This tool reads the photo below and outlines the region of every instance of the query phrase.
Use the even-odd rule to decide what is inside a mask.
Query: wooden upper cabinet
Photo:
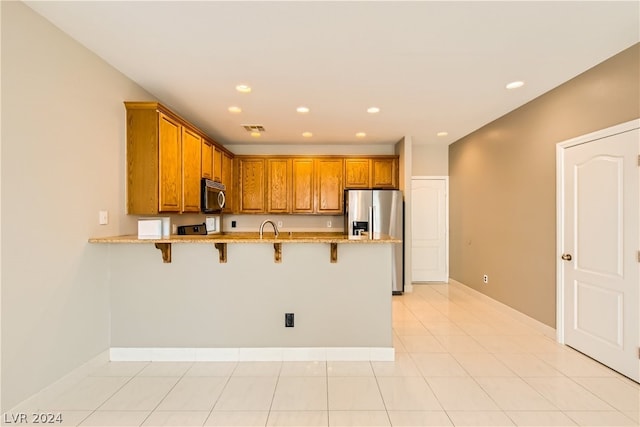
[[[135,215],[153,215],[165,213],[200,212],[200,181],[202,177],[214,177],[213,164],[213,142],[207,138],[205,134],[158,102],[125,102],[126,111],[127,167],[127,213]]]
[[[371,188],[398,188],[398,157],[390,157],[388,158],[372,158],[371,163]]]
[[[345,188],[370,188],[370,159],[366,158],[347,158],[345,161],[345,172],[344,176],[345,182]]]
[[[158,140],[159,174],[159,202],[156,211],[163,212],[180,212],[182,207],[182,166],[181,125],[174,119],[159,112]],[[143,214],[148,212],[138,212]]]
[[[297,213],[314,213],[315,208],[314,203],[315,195],[314,182],[314,160],[311,158],[294,158],[292,161],[292,212]]]
[[[267,212],[274,213],[287,213],[291,212],[291,183],[292,179],[291,164],[291,159],[280,158],[274,159],[267,159]]]
[[[182,127],[182,212],[200,212],[200,201],[201,160],[201,155],[202,141],[200,135],[188,128]]]
[[[238,190],[239,200],[239,213],[265,213],[265,158],[243,158],[238,161],[239,171],[239,186]]]
[[[222,165],[223,159],[222,151],[218,147],[214,147],[213,152],[213,180],[218,182],[222,182],[222,176],[223,172],[222,171],[223,167]]]
[[[225,194],[226,196],[226,204],[222,212],[229,213],[234,211],[234,198],[235,190],[234,192],[233,173],[233,157],[225,152],[222,152],[222,184],[224,184],[226,188]]]
[[[237,189],[235,193],[228,189],[227,194],[236,194],[239,199],[237,211],[241,213],[285,213],[306,214],[343,215],[344,188],[397,188],[398,176],[397,156],[346,157],[336,156],[301,157],[293,156],[238,156],[236,164],[239,168],[236,178]]]
[[[202,139],[201,150],[201,164],[202,178],[213,179],[213,145],[205,139]]]
[[[343,214],[343,158],[328,158],[326,159],[320,158],[316,160],[316,195],[317,201],[316,212],[324,214]]]

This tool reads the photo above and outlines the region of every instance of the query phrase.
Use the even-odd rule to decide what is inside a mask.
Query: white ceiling
[[[407,135],[417,144],[448,144],[555,87],[630,46],[640,41],[640,1],[509,2],[457,1],[433,2],[249,2],[79,1],[75,2],[27,1],[28,5],[186,118],[224,144],[390,144]],[[260,139],[252,138],[240,124],[262,124],[267,130]],[[525,86],[516,90],[505,90],[506,82],[523,79]],[[234,88],[241,82],[254,88],[251,94],[239,94]],[[226,109],[233,104],[242,107],[244,113],[232,115]],[[295,111],[302,104],[312,109],[304,116]],[[366,112],[371,105],[382,110],[377,116]],[[367,132],[367,138],[356,139],[355,132]],[[300,136],[305,130],[314,133],[311,139]],[[448,131],[448,137],[436,137],[439,131]]]

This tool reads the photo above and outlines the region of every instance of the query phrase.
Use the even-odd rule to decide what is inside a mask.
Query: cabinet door
[[[267,159],[267,212],[272,213],[288,213],[292,210],[290,208],[291,192],[291,159]]]
[[[265,213],[265,159],[241,159],[239,162],[240,185],[239,192],[239,209],[241,213]]]
[[[194,132],[188,129],[183,127],[182,138],[182,181],[183,185],[182,208],[182,212],[200,212],[200,190],[201,168],[201,150],[202,144],[200,136]]]
[[[292,212],[299,213],[314,213],[314,163],[313,159],[292,159],[293,182],[292,191]]]
[[[226,203],[223,212],[229,213],[234,211],[234,206],[233,204],[234,200],[235,191],[233,183],[233,161],[232,157],[225,152],[223,152],[222,159],[222,183],[225,185],[226,189],[225,193],[226,197]]]
[[[202,149],[201,153],[202,159],[201,166],[202,174],[202,178],[213,179],[213,148],[212,144],[203,139],[202,142]]]
[[[338,159],[317,159],[316,174],[316,184],[317,188],[316,192],[317,200],[316,212],[324,214],[343,214],[343,158]]]
[[[212,179],[218,182],[222,182],[222,152],[219,148],[214,146],[213,155],[213,177]]]
[[[375,188],[398,188],[398,158],[383,158],[381,159],[371,159],[372,171],[371,187]]]
[[[355,159],[347,158],[345,161],[345,188],[369,188],[370,184],[370,159]]]
[[[181,128],[180,124],[164,114],[160,113],[159,116],[159,212],[179,212],[182,207],[182,179],[181,138]]]

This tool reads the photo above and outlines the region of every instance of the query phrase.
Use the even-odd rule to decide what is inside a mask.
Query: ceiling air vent
[[[242,125],[241,125],[246,131],[250,133],[257,132],[261,133],[266,131],[263,125],[251,124],[244,124]]]

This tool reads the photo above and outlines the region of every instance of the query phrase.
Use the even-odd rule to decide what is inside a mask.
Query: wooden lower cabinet
[[[314,213],[315,207],[314,201],[315,197],[314,178],[314,159],[310,158],[294,158],[292,161],[292,213]]]
[[[238,208],[240,213],[265,213],[265,163],[266,159],[262,158],[243,158],[238,161],[239,185],[238,190],[239,204]]]

